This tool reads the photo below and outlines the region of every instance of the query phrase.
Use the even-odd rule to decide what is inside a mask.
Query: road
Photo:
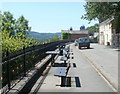
[[[112,49],[106,46],[97,44],[91,44],[91,49],[81,49],[80,51],[89,61],[97,70],[108,82],[109,83],[116,89],[118,89],[118,53],[120,53],[117,49]]]
[[[70,47],[71,51],[70,60],[69,59],[71,66],[68,72],[68,76],[71,77],[71,87],[60,87],[60,77],[58,77],[54,76],[55,70],[58,68],[56,67],[52,67],[48,66],[50,69],[46,77],[43,81],[42,85],[40,87],[37,92],[114,92],[114,86],[109,83],[108,79],[107,79],[103,76],[105,70],[105,73],[109,72],[108,73],[108,74],[113,76],[114,77],[109,79],[110,80],[112,79],[113,83],[117,84],[116,83],[117,79],[116,80],[117,74],[116,76],[117,70],[116,61],[117,61],[116,58],[118,56],[114,54],[117,52],[113,51],[113,53],[110,53],[109,50],[111,51],[111,49],[105,48],[98,45],[94,44],[91,45],[91,49],[83,49],[79,50],[78,48],[73,45],[75,44],[71,44]],[[97,62],[94,64],[97,64],[103,68],[100,69],[104,69],[103,74],[102,73],[101,71],[96,70],[93,64],[91,64],[95,62]],[[81,87],[76,87],[75,77],[78,77],[80,82]],[[33,88],[32,88],[31,92],[35,92],[34,91],[36,87],[39,83],[41,78],[40,77]],[[58,59],[54,62],[61,63],[60,58],[59,56]],[[113,56],[111,59],[112,59],[111,61],[109,55]],[[74,67],[73,63],[75,63],[76,67]],[[114,64],[113,64],[113,60],[114,62],[116,63]],[[104,51],[102,50],[103,48],[104,50]],[[113,58],[116,59],[114,60],[113,59]],[[100,48],[99,50],[97,49]],[[102,64],[101,62],[102,60]],[[112,63],[113,65],[111,65]],[[116,69],[114,69],[115,67]],[[112,73],[109,73],[110,72]]]

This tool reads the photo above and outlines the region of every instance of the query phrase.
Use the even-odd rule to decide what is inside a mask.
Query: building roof
[[[86,30],[61,30],[64,32],[74,34],[88,34],[88,31]]]
[[[115,19],[114,18],[114,17],[110,18],[109,18],[104,21],[100,23],[100,25],[104,24],[108,24]]]

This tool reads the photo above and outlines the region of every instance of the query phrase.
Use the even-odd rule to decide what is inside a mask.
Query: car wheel
[[[89,49],[91,47],[89,46],[86,48]]]
[[[79,49],[81,49],[81,46],[79,46]]]

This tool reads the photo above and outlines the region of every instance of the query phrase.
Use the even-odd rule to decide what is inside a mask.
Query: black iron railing
[[[13,53],[14,54],[9,53],[9,51],[7,51],[6,56],[6,57],[2,59],[2,80],[1,78],[2,82],[2,87],[7,86],[8,88],[9,89],[10,89],[15,80],[19,78],[17,77],[21,78],[25,76],[27,71],[34,67],[36,63],[37,63],[42,60],[42,59],[46,57],[46,56],[45,52],[49,50],[54,50],[58,47],[56,46],[69,42],[69,40],[65,40],[61,41],[58,41],[45,44],[36,46],[34,46],[27,48],[23,48],[23,50]]]

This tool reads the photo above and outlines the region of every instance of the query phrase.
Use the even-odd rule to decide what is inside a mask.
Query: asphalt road
[[[47,75],[38,91],[39,92],[115,92],[112,90],[114,90],[111,85],[109,85],[101,75],[101,74],[97,73],[99,72],[95,70],[91,63],[91,58],[90,61],[87,55],[89,55],[94,58],[96,58],[97,61],[94,62],[99,63],[98,60],[100,57],[102,61],[103,60],[102,55],[102,53],[99,54],[102,56],[99,56],[98,57],[97,52],[94,56],[91,51],[95,52],[95,51],[98,46],[93,44],[92,49],[84,49],[80,50],[72,44],[70,46],[71,51],[70,60],[69,59],[70,63],[71,66],[68,72],[68,76],[71,77],[71,87],[60,87],[60,77],[58,77],[54,76],[55,70],[58,68],[56,67],[51,67],[51,68]],[[81,87],[76,87],[75,77],[78,77],[80,82]],[[58,57],[58,59],[54,62],[60,63],[60,57]],[[73,64],[73,62],[76,66],[75,68]],[[116,72],[116,69],[115,71],[113,67],[113,71]],[[41,81],[39,81],[35,84],[37,84]],[[112,65],[111,67],[109,66],[112,70]],[[32,90],[34,91],[34,86]],[[108,64],[109,65],[108,63],[106,66],[106,68]],[[116,75],[112,75],[115,76],[116,78]],[[104,52],[103,54],[105,55]],[[115,55],[114,58],[116,57]],[[105,61],[106,63],[106,58]],[[50,67],[49,65],[48,68]],[[99,49],[98,51],[100,51]],[[110,52],[109,54],[111,54]],[[96,54],[97,56],[95,56]],[[115,66],[114,64],[113,66]]]
[[[118,88],[118,53],[120,53],[117,49],[114,49],[107,46],[96,44],[91,44],[91,49],[84,49],[84,48],[80,50],[80,53],[84,55],[88,60],[97,70],[102,76],[103,74],[103,76],[108,82],[109,83],[111,84],[113,88],[117,90]]]

